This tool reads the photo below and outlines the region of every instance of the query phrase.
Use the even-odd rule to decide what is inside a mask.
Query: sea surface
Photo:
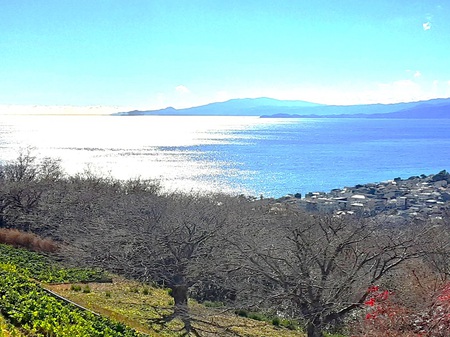
[[[436,173],[444,169],[450,170],[450,120],[349,119],[262,119],[255,117],[197,117],[139,116],[129,117],[107,116],[7,116],[0,116],[0,161],[4,162],[16,158],[19,152],[29,148],[39,157],[61,158],[63,168],[70,174],[79,173],[88,170],[94,173],[125,179],[140,177],[160,179],[167,190],[198,191],[221,191],[227,193],[279,197],[288,194],[323,191],[366,183],[383,181],[397,177],[406,178],[415,175]]]

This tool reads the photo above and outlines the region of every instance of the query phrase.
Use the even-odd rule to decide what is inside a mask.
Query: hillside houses
[[[441,171],[436,175],[413,177],[404,180],[399,178],[379,183],[372,183],[339,189],[334,189],[328,193],[320,192],[309,193],[302,199],[293,197],[285,198],[285,202],[295,204],[308,211],[326,212],[339,214],[346,213],[357,213],[369,216],[380,214],[398,215],[405,218],[426,217],[441,217],[445,209],[450,209],[450,174],[445,171]]]

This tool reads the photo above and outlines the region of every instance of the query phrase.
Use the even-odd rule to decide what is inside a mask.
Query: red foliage
[[[398,336],[413,337],[417,336],[442,337],[450,336],[450,283],[445,285],[442,289],[435,294],[430,294],[430,305],[426,306],[421,312],[415,312],[399,304],[395,303],[392,299],[393,294],[386,290],[381,291],[376,285],[368,288],[368,299],[363,303],[366,307],[366,312],[361,324],[357,335],[371,337],[394,337]]]

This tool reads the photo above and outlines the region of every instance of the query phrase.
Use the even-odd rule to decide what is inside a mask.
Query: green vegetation
[[[138,333],[121,323],[114,322],[86,311],[83,311],[71,305],[61,301],[48,294],[37,284],[22,276],[23,268],[19,273],[16,267],[10,264],[1,264],[0,269],[0,308],[2,314],[13,324],[30,334],[37,336],[72,337],[99,336],[111,337],[116,336],[122,336],[126,337],[139,336]]]
[[[72,284],[70,288],[71,290],[76,291],[80,291],[82,290],[81,286],[76,284]]]
[[[15,248],[4,244],[0,244],[0,260],[4,263],[14,264],[17,268],[28,275],[32,278],[42,282],[49,283],[89,282],[97,282],[110,280],[105,273],[101,271],[89,269],[75,268],[64,268],[58,265],[45,256],[40,254],[22,249]]]
[[[18,328],[14,326],[6,320],[4,316],[0,314],[0,337],[25,337],[25,336]]]
[[[165,326],[157,325],[157,320],[171,314],[174,309],[173,298],[168,295],[166,289],[160,288],[151,288],[147,285],[116,277],[112,283],[90,284],[91,293],[84,293],[80,291],[75,291],[70,285],[50,285],[50,289],[67,298],[105,316],[112,318],[134,328],[139,331],[153,335],[169,337],[178,337],[184,335],[179,331],[181,322],[176,320]],[[190,305],[194,319],[194,327],[214,332],[213,336],[237,336],[241,333],[245,332],[244,336],[251,337],[304,337],[304,334],[289,321],[282,319],[280,326],[274,326],[270,320],[256,320],[249,317],[239,317],[223,310],[223,306],[204,306],[190,299]],[[151,295],[145,295],[145,289],[151,289]],[[209,322],[214,324],[208,325],[203,322]],[[258,313],[252,313],[256,318]],[[196,317],[202,320],[196,321]]]
[[[170,289],[156,288],[133,281],[117,278],[112,283],[91,283],[87,284],[71,283],[47,284],[46,288],[103,316],[99,317],[88,311],[82,310],[59,300],[49,294],[38,284],[30,280],[32,275],[44,275],[43,270],[60,270],[60,275],[65,275],[64,268],[53,264],[51,260],[42,255],[9,246],[1,245],[1,258],[5,263],[0,264],[0,337],[21,337],[30,335],[37,336],[75,336],[141,336],[137,331],[153,336],[178,337],[184,335],[179,330],[182,322],[175,321],[163,327],[153,322],[173,313],[174,304]],[[231,336],[244,332],[247,337],[304,337],[303,333],[295,329],[290,331],[281,327],[287,327],[286,320],[281,320],[281,324],[276,325],[258,313],[251,313],[248,318],[241,318],[220,310],[225,306],[220,302],[207,302],[203,305],[190,301],[194,316],[205,317],[214,322],[214,326],[208,326],[201,322],[195,323],[196,326],[213,331],[215,336],[226,335],[225,330],[234,331]],[[83,282],[87,271],[80,269],[78,282]]]

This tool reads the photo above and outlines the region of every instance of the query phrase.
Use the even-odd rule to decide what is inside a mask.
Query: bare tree
[[[427,224],[430,228],[430,239],[426,248],[426,253],[424,257],[424,260],[440,278],[441,282],[447,282],[450,277],[450,209],[444,209],[442,215],[443,213],[442,219],[429,219]]]
[[[267,214],[255,222],[255,217],[250,217],[243,223],[232,242],[236,252],[229,262],[235,266],[235,277],[240,280],[240,287],[248,291],[247,298],[260,300],[259,304],[266,303],[277,308],[279,313],[298,318],[306,324],[308,337],[322,337],[325,328],[340,321],[351,311],[361,307],[368,294],[368,287],[377,282],[385,275],[406,261],[419,255],[418,242],[423,235],[403,229],[387,226],[373,220],[366,220],[354,218],[310,215],[288,210],[275,217]]]
[[[25,152],[21,152],[15,160],[0,166],[0,227],[15,228],[28,231],[32,231],[37,229],[35,225],[40,201],[42,200],[42,196],[56,180],[62,176],[62,171],[59,164],[59,161],[46,158],[39,160],[29,150]]]
[[[65,226],[65,237],[70,239],[70,244],[80,249],[76,256],[83,256],[90,265],[94,264],[129,277],[146,282],[155,282],[171,289],[171,294],[174,299],[174,310],[172,314],[164,316],[150,323],[164,324],[176,318],[182,320],[184,335],[199,335],[192,325],[192,318],[188,306],[189,289],[200,281],[205,280],[218,268],[213,259],[222,247],[219,239],[225,235],[229,227],[229,204],[234,198],[217,195],[202,196],[194,194],[185,195],[176,193],[165,195],[128,190],[128,193],[117,193],[114,198],[97,200],[102,210],[91,211],[91,217],[74,228]]]

